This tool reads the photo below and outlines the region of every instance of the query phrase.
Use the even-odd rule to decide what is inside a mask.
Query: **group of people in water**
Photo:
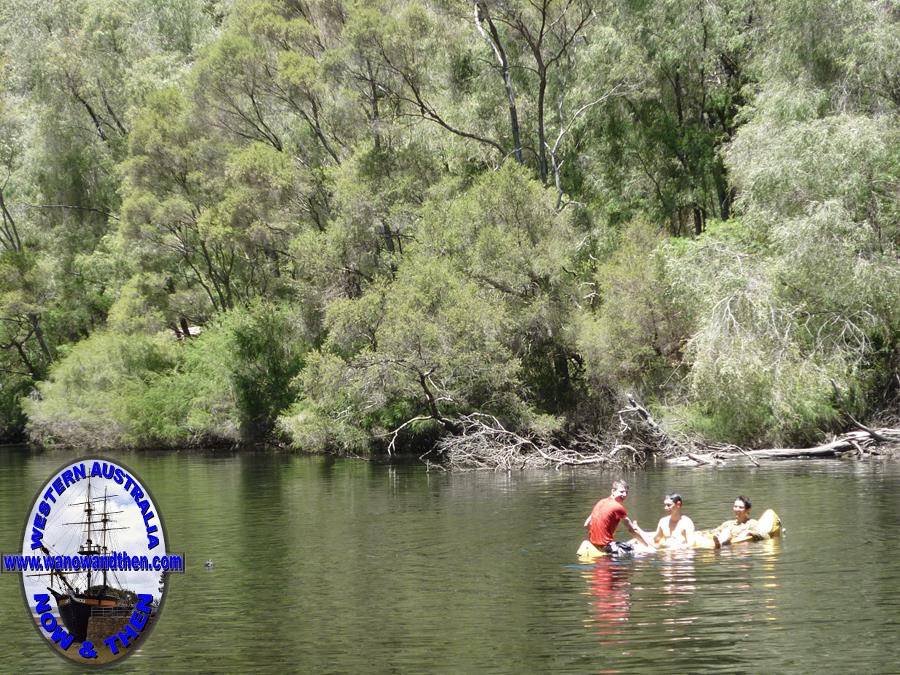
[[[666,514],[659,522],[654,533],[641,529],[636,521],[630,519],[624,506],[628,493],[628,484],[623,480],[615,480],[610,496],[597,502],[584,524],[588,529],[588,540],[598,549],[612,555],[649,552],[664,548],[690,548],[700,544],[717,548],[732,542],[752,540],[765,538],[756,520],[750,519],[751,502],[748,497],[741,495],[736,498],[733,505],[734,518],[726,521],[711,531],[697,532],[691,519],[682,513],[683,499],[678,493],[666,494],[663,504]],[[621,522],[634,537],[625,542],[615,540],[615,533]]]

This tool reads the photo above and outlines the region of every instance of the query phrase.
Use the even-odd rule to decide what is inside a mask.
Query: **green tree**
[[[700,3],[672,0],[661,3],[617,3],[607,8],[607,21],[621,48],[619,61],[613,69],[625,83],[622,95],[614,97],[596,118],[597,137],[588,156],[598,153],[601,190],[666,220],[671,235],[700,234],[708,218],[728,219],[732,212],[734,196],[721,155],[722,148],[733,138],[738,126],[738,112],[747,102],[747,93],[756,76],[752,67],[753,37],[759,20],[752,7],[742,0]],[[608,62],[600,61],[594,68],[609,69]],[[609,53],[599,52],[600,59],[609,59]]]
[[[621,240],[611,257],[598,268],[595,281],[599,304],[598,311],[583,313],[577,342],[579,351],[583,355],[588,378],[596,391],[628,389],[642,397],[660,397],[665,382],[682,363],[684,343],[690,335],[690,313],[680,303],[670,274],[666,267],[665,236],[645,220],[634,221],[622,234]]]
[[[496,292],[488,292],[460,278],[449,264],[431,260],[406,262],[390,286],[374,287],[358,299],[338,301],[329,306],[327,317],[329,336],[321,353],[311,359],[301,379],[304,398],[281,420],[299,448],[321,449],[331,446],[352,450],[365,446],[361,432],[379,437],[384,444],[390,430],[410,423],[427,421],[444,429],[454,429],[454,415],[476,409],[508,417],[521,415],[522,402],[515,391],[518,362],[502,340],[510,325]],[[421,432],[433,427],[421,424],[414,428]]]
[[[576,304],[577,280],[571,264],[578,243],[570,214],[556,210],[556,195],[529,176],[529,171],[508,161],[499,171],[486,174],[450,202],[440,193],[424,208],[415,250],[433,259],[448,258],[463,277],[485,289],[499,293],[516,327],[507,338],[510,348],[522,360],[524,381],[539,408],[558,413],[572,403],[574,379],[572,370],[577,364],[571,313]]]

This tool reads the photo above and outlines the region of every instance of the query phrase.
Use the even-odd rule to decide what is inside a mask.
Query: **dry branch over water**
[[[536,434],[518,433],[508,429],[494,416],[478,413],[461,416],[456,422],[459,432],[442,438],[433,448],[420,457],[430,468],[446,470],[482,470],[507,471],[531,468],[560,468],[568,466],[596,466],[629,467],[641,466],[655,458],[688,466],[720,466],[733,461],[746,460],[758,467],[762,465],[759,460],[797,458],[850,457],[858,458],[891,455],[900,448],[900,429],[884,428],[875,429],[863,428],[840,435],[826,443],[808,448],[747,449],[728,444],[707,444],[695,440],[677,439],[662,429],[646,409],[629,396],[629,405],[618,412],[620,426],[616,434],[603,437],[581,434],[573,436],[564,443],[551,441]]]
[[[503,470],[597,465],[620,466],[642,466],[653,457],[675,457],[690,454],[690,448],[664,431],[646,409],[629,396],[627,406],[618,411],[618,431],[602,436],[580,433],[568,438],[565,443],[552,441],[537,434],[519,433],[509,430],[494,416],[478,413],[461,416],[457,422],[459,433],[443,437],[434,448],[420,457],[429,465],[452,470],[486,469]]]

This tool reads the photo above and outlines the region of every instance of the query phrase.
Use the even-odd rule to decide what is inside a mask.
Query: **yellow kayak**
[[[577,551],[577,557],[582,562],[591,562],[599,558],[608,556],[609,554],[597,548],[588,540],[583,540]]]
[[[782,527],[781,520],[773,510],[767,509],[757,521],[757,530],[759,537],[749,533],[733,538],[731,543],[740,543],[748,541],[770,539],[780,535]],[[590,562],[602,557],[606,557],[610,555],[599,549],[587,540],[583,540],[577,551],[577,557],[582,562]],[[713,530],[703,530],[695,532],[693,548],[702,549],[711,549],[715,547],[712,537]]]

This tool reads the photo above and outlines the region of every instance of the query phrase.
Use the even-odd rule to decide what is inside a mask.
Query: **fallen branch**
[[[857,428],[866,432],[876,440],[882,442],[889,442],[889,439],[878,432],[869,428],[860,422],[847,410],[844,411],[847,417]],[[830,381],[836,397],[838,401],[843,407],[848,408],[844,403],[844,397],[835,380],[831,379]]]
[[[387,453],[389,457],[393,454],[399,434],[404,428],[418,421],[422,421],[432,419],[432,416],[418,416],[408,420],[396,428],[391,433],[391,439],[387,447]]]
[[[867,433],[874,439],[881,442],[890,442],[890,439],[877,431],[870,428],[866,426],[861,423],[848,413],[849,418],[857,428]]]
[[[790,458],[813,457],[835,457],[854,450],[860,450],[870,445],[877,439],[884,439],[880,442],[900,443],[900,429],[881,429],[873,434],[869,431],[853,431],[842,435],[825,444],[808,448],[783,448],[740,451],[749,458]]]
[[[531,468],[560,468],[566,466],[600,465],[612,463],[614,454],[626,446],[604,444],[598,439],[586,436],[575,437],[569,447],[560,447],[539,436],[516,433],[506,428],[496,417],[480,413],[472,413],[455,420],[461,432],[442,437],[433,449],[419,458],[431,465],[430,457],[438,457],[445,468],[452,470],[488,469],[496,471]],[[628,462],[628,458],[624,457],[616,463]]]
[[[683,464],[689,461],[695,465],[716,466],[729,459],[743,458],[760,468],[759,459],[834,457],[853,451],[858,456],[881,454],[874,446],[882,442],[900,447],[900,429],[861,429],[848,432],[824,444],[808,448],[776,448],[749,450],[733,445],[707,445],[691,440],[678,440],[657,424],[650,412],[630,396],[627,406],[618,411],[619,427],[618,432],[605,435],[576,434],[565,437],[565,443],[534,433],[511,431],[496,416],[477,412],[447,420],[447,433],[439,439],[432,449],[419,457],[428,466],[448,470],[486,469],[496,471],[508,471],[532,468],[561,468],[567,466],[641,466],[654,457],[663,457],[669,461]],[[408,425],[428,417],[410,419],[392,432],[388,449],[389,455],[394,452],[399,432]]]
[[[738,451],[749,459],[755,466],[760,467],[761,465],[752,455],[742,448],[736,446]]]

